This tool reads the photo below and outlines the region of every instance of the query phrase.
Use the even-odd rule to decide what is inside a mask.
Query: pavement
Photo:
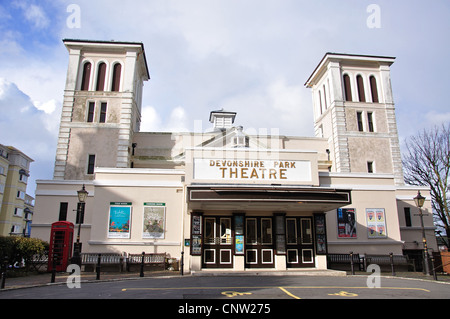
[[[56,273],[54,282],[52,282],[52,274],[45,272],[46,273],[33,274],[26,276],[15,277],[6,275],[5,286],[4,290],[13,289],[28,288],[40,286],[51,285],[66,284],[71,274],[64,272]],[[97,279],[96,272],[82,272],[80,280],[82,282],[116,281],[125,280],[137,280],[142,279],[139,272],[100,272],[100,279]],[[181,276],[180,272],[170,271],[153,271],[144,273],[144,278],[152,277],[175,276]]]
[[[6,275],[5,284],[5,288],[1,290],[21,289],[41,286],[66,284],[71,274],[63,272],[56,274],[54,283],[52,283],[52,273],[45,273],[33,274],[26,276],[15,277]],[[310,272],[306,271],[298,272],[267,272],[263,271],[245,272],[238,273],[234,272],[197,272],[190,274],[184,274],[184,276],[249,276],[253,275],[258,276],[346,276],[353,276],[348,272],[336,271],[332,271]],[[114,281],[131,280],[138,280],[143,279],[138,272],[100,272],[100,279],[96,279],[96,272],[81,272],[81,283],[86,282]],[[410,279],[434,281],[433,277],[425,275],[420,272],[400,272],[396,274],[395,278],[406,278]],[[144,278],[155,277],[182,277],[179,271],[149,271],[144,273]],[[450,275],[441,273],[437,276],[439,282],[445,282],[450,284]],[[355,276],[366,276],[370,274],[368,272],[355,272]],[[381,273],[382,276],[393,277],[391,273]]]

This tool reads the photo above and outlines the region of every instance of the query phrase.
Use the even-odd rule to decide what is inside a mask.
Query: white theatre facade
[[[305,84],[313,92],[315,137],[287,136],[257,132],[251,134],[240,126],[234,126],[236,112],[221,110],[212,111],[209,115],[210,128],[202,132],[140,132],[142,88],[150,76],[142,43],[74,40],[66,39],[64,43],[69,53],[69,62],[53,180],[38,180],[32,235],[49,241],[51,224],[60,220],[75,222],[78,190],[84,185],[89,193],[80,236],[83,252],[102,253],[166,253],[177,259],[184,253],[184,270],[223,269],[230,271],[253,269],[284,270],[294,268],[327,269],[327,253],[390,254],[411,254],[422,250],[420,222],[413,199],[419,190],[427,199],[423,210],[429,214],[424,218],[429,248],[436,250],[429,189],[404,185],[390,76],[390,68],[395,59],[387,57],[326,53]]]

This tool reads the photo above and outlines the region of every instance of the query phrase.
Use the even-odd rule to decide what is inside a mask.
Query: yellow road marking
[[[120,291],[124,292],[134,290],[147,290],[151,291],[162,290],[226,290],[224,291],[231,290],[229,291],[240,289],[267,289],[278,288],[293,298],[300,299],[300,298],[287,291],[286,288],[291,289],[338,289],[343,291],[345,289],[355,290],[356,289],[361,289],[365,290],[367,289],[372,290],[370,289],[378,290],[382,289],[387,290],[406,290],[423,291],[429,293],[430,290],[419,288],[395,287],[381,287],[377,288],[363,287],[351,287],[329,286],[298,286],[286,287],[264,286],[259,287],[255,286],[250,287],[175,287],[145,288],[125,288]]]
[[[346,292],[347,291],[340,291],[340,292],[332,294],[328,294],[328,295],[333,296],[337,296],[350,297],[354,297],[358,296],[358,294]]]
[[[288,291],[284,288],[282,287],[277,287],[288,295],[294,298],[295,299],[302,299],[299,297],[294,295]]]
[[[224,290],[245,289],[265,289],[276,288],[278,287],[268,286],[266,287],[171,287],[163,288],[165,287],[155,288],[128,288],[122,289],[122,291],[133,290],[195,290],[219,290],[226,289]]]
[[[390,290],[414,290],[427,292],[431,292],[432,291],[426,289],[420,288],[397,287],[381,287],[377,288],[365,287],[350,287],[330,286],[300,286],[298,287],[288,287],[291,289],[367,289],[372,290],[370,289],[379,290],[383,289]]]
[[[250,295],[253,293],[247,293],[232,291],[225,291],[221,293],[221,294],[231,298],[233,297],[246,295]]]

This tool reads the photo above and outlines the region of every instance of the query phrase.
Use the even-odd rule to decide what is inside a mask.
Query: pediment
[[[256,148],[261,149],[267,149],[266,145],[260,141],[259,141],[257,137],[246,134],[242,129],[242,127],[233,127],[226,130],[219,130],[215,136],[207,141],[206,141],[200,145],[197,145],[197,147],[218,148],[247,148],[254,149]]]

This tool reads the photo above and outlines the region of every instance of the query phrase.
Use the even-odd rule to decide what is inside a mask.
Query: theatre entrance
[[[233,217],[223,216],[203,216],[203,235],[202,268],[233,268],[234,264],[233,260],[235,247],[235,233],[233,223]],[[275,264],[274,247],[275,245],[273,233],[273,217],[246,217],[244,223],[244,248],[243,250],[245,262],[245,268],[273,268]]]

